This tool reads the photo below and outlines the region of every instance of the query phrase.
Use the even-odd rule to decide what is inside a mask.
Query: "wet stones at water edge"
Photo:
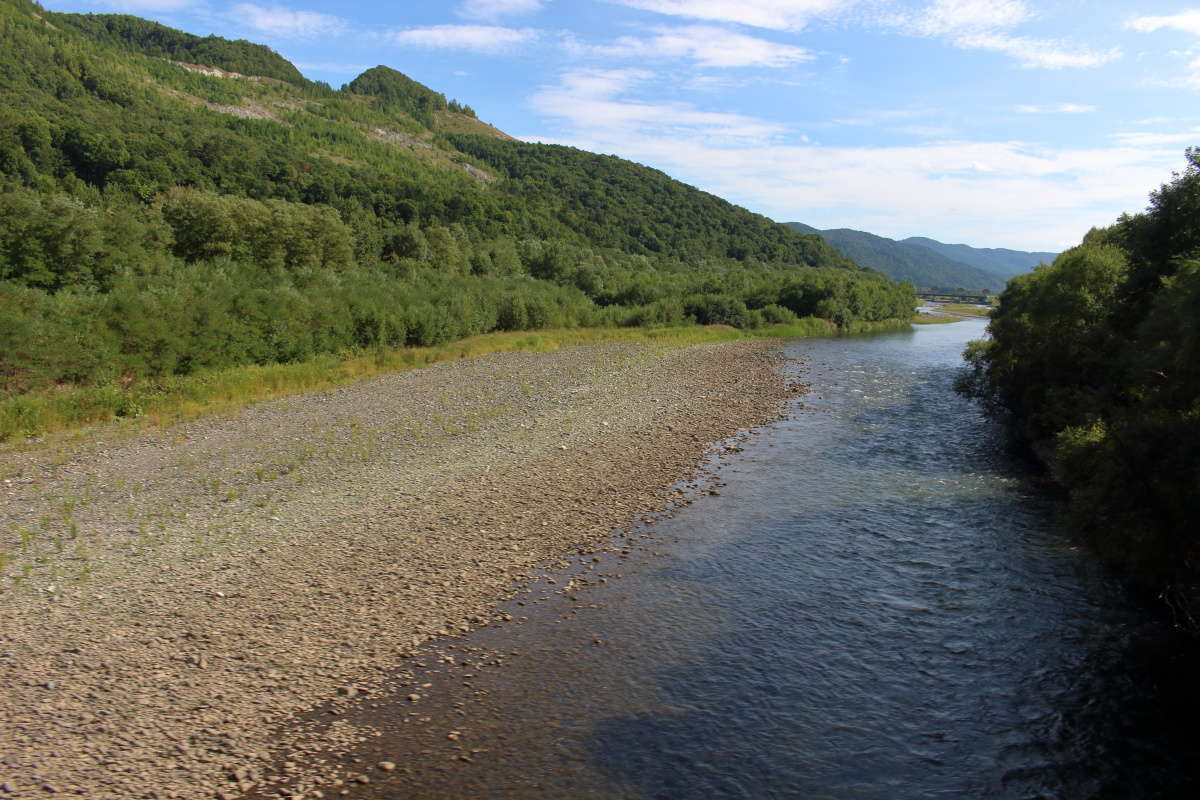
[[[705,444],[778,416],[788,394],[759,341],[670,350],[620,344],[569,348],[553,353],[506,353],[385,377],[337,390],[261,404],[233,418],[209,418],[169,428],[115,435],[105,427],[34,448],[0,450],[5,472],[22,475],[0,494],[0,537],[28,536],[1,543],[21,560],[7,565],[8,574],[28,575],[19,583],[5,579],[4,654],[0,661],[0,776],[13,800],[44,797],[47,785],[97,800],[210,797],[294,787],[330,794],[332,783],[304,787],[306,770],[319,776],[322,753],[371,739],[372,731],[335,723],[314,740],[298,720],[331,699],[334,712],[380,699],[377,689],[404,653],[444,632],[503,621],[494,608],[540,566],[605,543],[612,529],[673,503],[670,487],[706,454]]]

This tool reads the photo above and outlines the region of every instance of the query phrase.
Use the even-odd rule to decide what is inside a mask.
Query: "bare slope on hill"
[[[272,786],[277,756],[297,747],[296,716],[322,702],[375,691],[401,654],[439,633],[497,621],[496,603],[534,569],[577,551],[606,547],[610,531],[639,514],[678,500],[667,488],[696,464],[708,443],[778,415],[787,391],[760,341],[670,350],[623,344],[580,347],[547,354],[504,353],[381,378],[343,389],[264,404],[232,419],[208,419],[145,435],[102,426],[62,445],[0,449],[0,546],[7,555],[0,661],[0,797],[32,799],[53,790],[95,798],[234,797],[257,786]],[[327,749],[371,734],[343,724],[321,745]]]

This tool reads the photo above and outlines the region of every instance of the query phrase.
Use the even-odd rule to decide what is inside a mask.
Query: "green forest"
[[[373,68],[339,90],[305,79],[294,66],[261,44],[190,35],[134,16],[53,13],[25,0],[0,0],[0,391],[9,397],[81,386],[137,386],[172,376],[243,365],[296,362],[323,354],[442,343],[472,334],[553,327],[721,324],[750,329],[815,315],[845,327],[912,316],[913,288],[856,265],[819,237],[799,233],[638,164],[564,147],[519,143],[477,119],[472,109],[384,66]]]
[[[857,263],[874,268],[898,280],[908,281],[920,290],[927,290],[934,287],[992,291],[1004,285],[1005,278],[975,266],[948,258],[925,246],[878,236],[867,232],[844,228],[821,230],[796,222],[784,223],[798,232],[818,234]]]
[[[1091,230],[1080,245],[1061,254],[1053,263],[1012,279],[991,318],[989,340],[972,343],[965,356],[971,368],[959,387],[1008,419],[1020,437],[1053,464],[1055,478],[1071,492],[1071,523],[1115,563],[1162,596],[1190,624],[1194,624],[1200,590],[1200,386],[1200,149],[1188,149],[1184,169],[1153,194],[1144,213],[1123,215],[1112,227]]]

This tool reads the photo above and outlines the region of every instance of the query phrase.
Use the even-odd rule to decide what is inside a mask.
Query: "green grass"
[[[838,335],[867,335],[892,332],[903,332],[911,330],[911,319],[889,319],[877,321],[859,321],[851,322],[846,328],[838,330]]]
[[[945,324],[958,322],[962,321],[960,317],[952,316],[942,316],[924,313],[919,313],[912,319],[912,323],[921,325],[936,324]]]
[[[58,387],[54,391],[0,398],[0,441],[66,430],[120,419],[131,425],[163,425],[207,414],[234,410],[245,405],[297,393],[331,389],[382,374],[418,368],[445,361],[505,351],[549,352],[564,346],[606,342],[656,343],[675,347],[752,338],[807,338],[908,329],[908,320],[859,323],[844,331],[824,319],[802,318],[795,323],[745,331],[722,325],[651,328],[590,328],[503,332],[475,336],[439,346],[384,350],[344,357],[326,356],[298,363],[240,367],[185,376],[172,376],[132,390],[114,386],[86,387]]]
[[[991,311],[991,307],[971,304],[949,303],[944,303],[939,308],[939,310],[949,313],[968,316],[987,317]]]

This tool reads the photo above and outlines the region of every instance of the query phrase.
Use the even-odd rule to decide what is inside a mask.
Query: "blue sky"
[[[463,0],[444,2],[388,2],[313,0],[46,0],[54,11],[127,11],[198,34],[212,33],[266,43],[292,61],[309,77],[339,86],[370,66],[387,64],[476,109],[481,118],[518,137],[611,153],[649,165],[779,221],[799,220],[821,228],[852,227],[896,238],[917,235],[981,246],[1058,251],[1077,242],[1092,225],[1109,225],[1120,213],[1144,209],[1148,193],[1184,166],[1183,149],[1200,141],[1200,7],[1148,0],[1130,3],[1077,0]]]

